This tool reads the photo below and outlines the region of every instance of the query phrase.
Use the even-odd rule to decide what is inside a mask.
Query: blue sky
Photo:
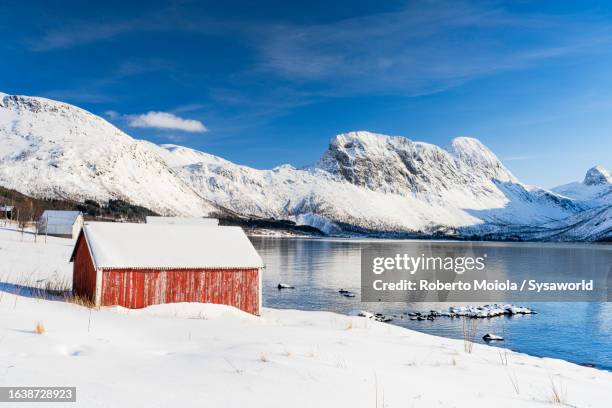
[[[0,92],[44,96],[69,102],[107,118],[131,135],[156,142],[183,144],[258,168],[269,168],[286,162],[300,167],[318,160],[333,135],[352,130],[369,130],[447,146],[455,136],[473,136],[487,144],[522,181],[549,187],[582,178],[586,170],[597,163],[612,168],[612,3],[603,1],[425,2],[322,1],[294,2],[281,1],[165,2],[156,1],[52,2],[4,1],[0,5]]]

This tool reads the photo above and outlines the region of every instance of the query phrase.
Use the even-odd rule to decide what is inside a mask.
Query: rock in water
[[[488,333],[483,336],[483,340],[488,342],[491,341],[504,341],[504,338],[500,336],[490,333]]]
[[[367,311],[365,311],[362,310],[357,313],[357,316],[364,317],[370,319],[372,319],[376,316],[372,313]]]

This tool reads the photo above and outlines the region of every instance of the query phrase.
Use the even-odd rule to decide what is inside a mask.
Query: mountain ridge
[[[335,136],[318,162],[299,170],[287,164],[270,170],[260,170],[236,164],[219,157],[178,145],[158,145],[133,138],[103,119],[78,107],[39,97],[15,96],[0,94],[0,185],[37,197],[103,201],[118,199],[148,208],[160,214],[200,216],[222,212],[239,216],[293,221],[302,225],[312,226],[332,235],[361,231],[384,234],[441,235],[460,238],[498,234],[503,239],[503,231],[546,225],[568,219],[595,207],[590,203],[560,193],[521,183],[486,146],[476,139],[464,137],[455,138],[448,149],[398,136],[388,136],[365,131],[349,132]]]
[[[81,201],[88,199],[99,201],[119,199],[149,208],[158,213],[179,213],[197,215],[205,215],[215,207],[207,203],[194,191],[175,175],[174,171],[158,156],[158,147],[150,142],[135,140],[103,119],[77,107],[59,102],[37,97],[13,96],[3,94],[0,98],[0,136],[3,142],[0,146],[0,184],[32,196],[44,198],[65,198]]]

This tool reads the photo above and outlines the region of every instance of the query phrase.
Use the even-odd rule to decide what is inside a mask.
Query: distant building
[[[173,217],[151,216],[146,216],[146,223],[149,224],[176,225],[187,225],[210,226],[219,226],[219,220],[214,218],[208,218],[186,217]]]
[[[1,205],[0,206],[0,219],[13,219],[14,207],[15,206]]]
[[[83,214],[79,211],[67,211],[45,210],[39,219],[38,224],[38,230],[39,234],[69,238],[76,238],[83,225]]]
[[[120,305],[129,308],[141,308],[156,304],[182,302],[216,303],[233,306],[247,312],[258,315],[261,307],[261,276],[263,261],[241,228],[237,227],[222,227],[212,228],[206,226],[87,222],[80,233],[70,260],[73,264],[73,294],[88,299],[98,306]]]

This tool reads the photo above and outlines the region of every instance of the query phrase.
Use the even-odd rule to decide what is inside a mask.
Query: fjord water
[[[361,303],[359,294],[361,285],[360,262],[360,250],[373,244],[380,247],[397,245],[397,241],[251,237],[252,241],[264,260],[266,267],[263,276],[263,303],[265,307],[331,311],[346,314],[361,309],[395,316],[391,323],[434,335],[463,339],[463,319],[441,317],[433,321],[412,321],[403,313],[411,311],[423,311],[447,309],[450,303]],[[572,362],[612,370],[612,302],[517,302],[535,309],[539,314],[479,319],[475,341],[482,342],[483,334],[491,332],[503,336],[506,341],[490,344],[537,356],[563,359]],[[512,243],[484,243],[470,243],[470,245],[487,246],[489,251],[495,253],[494,260],[498,268],[503,268],[509,278],[526,275],[535,277],[553,275],[558,265],[559,254],[564,254],[566,262],[578,262],[585,259],[601,265],[609,264],[612,254],[612,246],[588,244]],[[451,251],[455,246],[458,253],[465,250],[464,242],[446,243]],[[357,294],[356,298],[346,298],[338,293],[338,289],[347,289]],[[295,286],[294,290],[278,290],[277,286],[281,282]]]

